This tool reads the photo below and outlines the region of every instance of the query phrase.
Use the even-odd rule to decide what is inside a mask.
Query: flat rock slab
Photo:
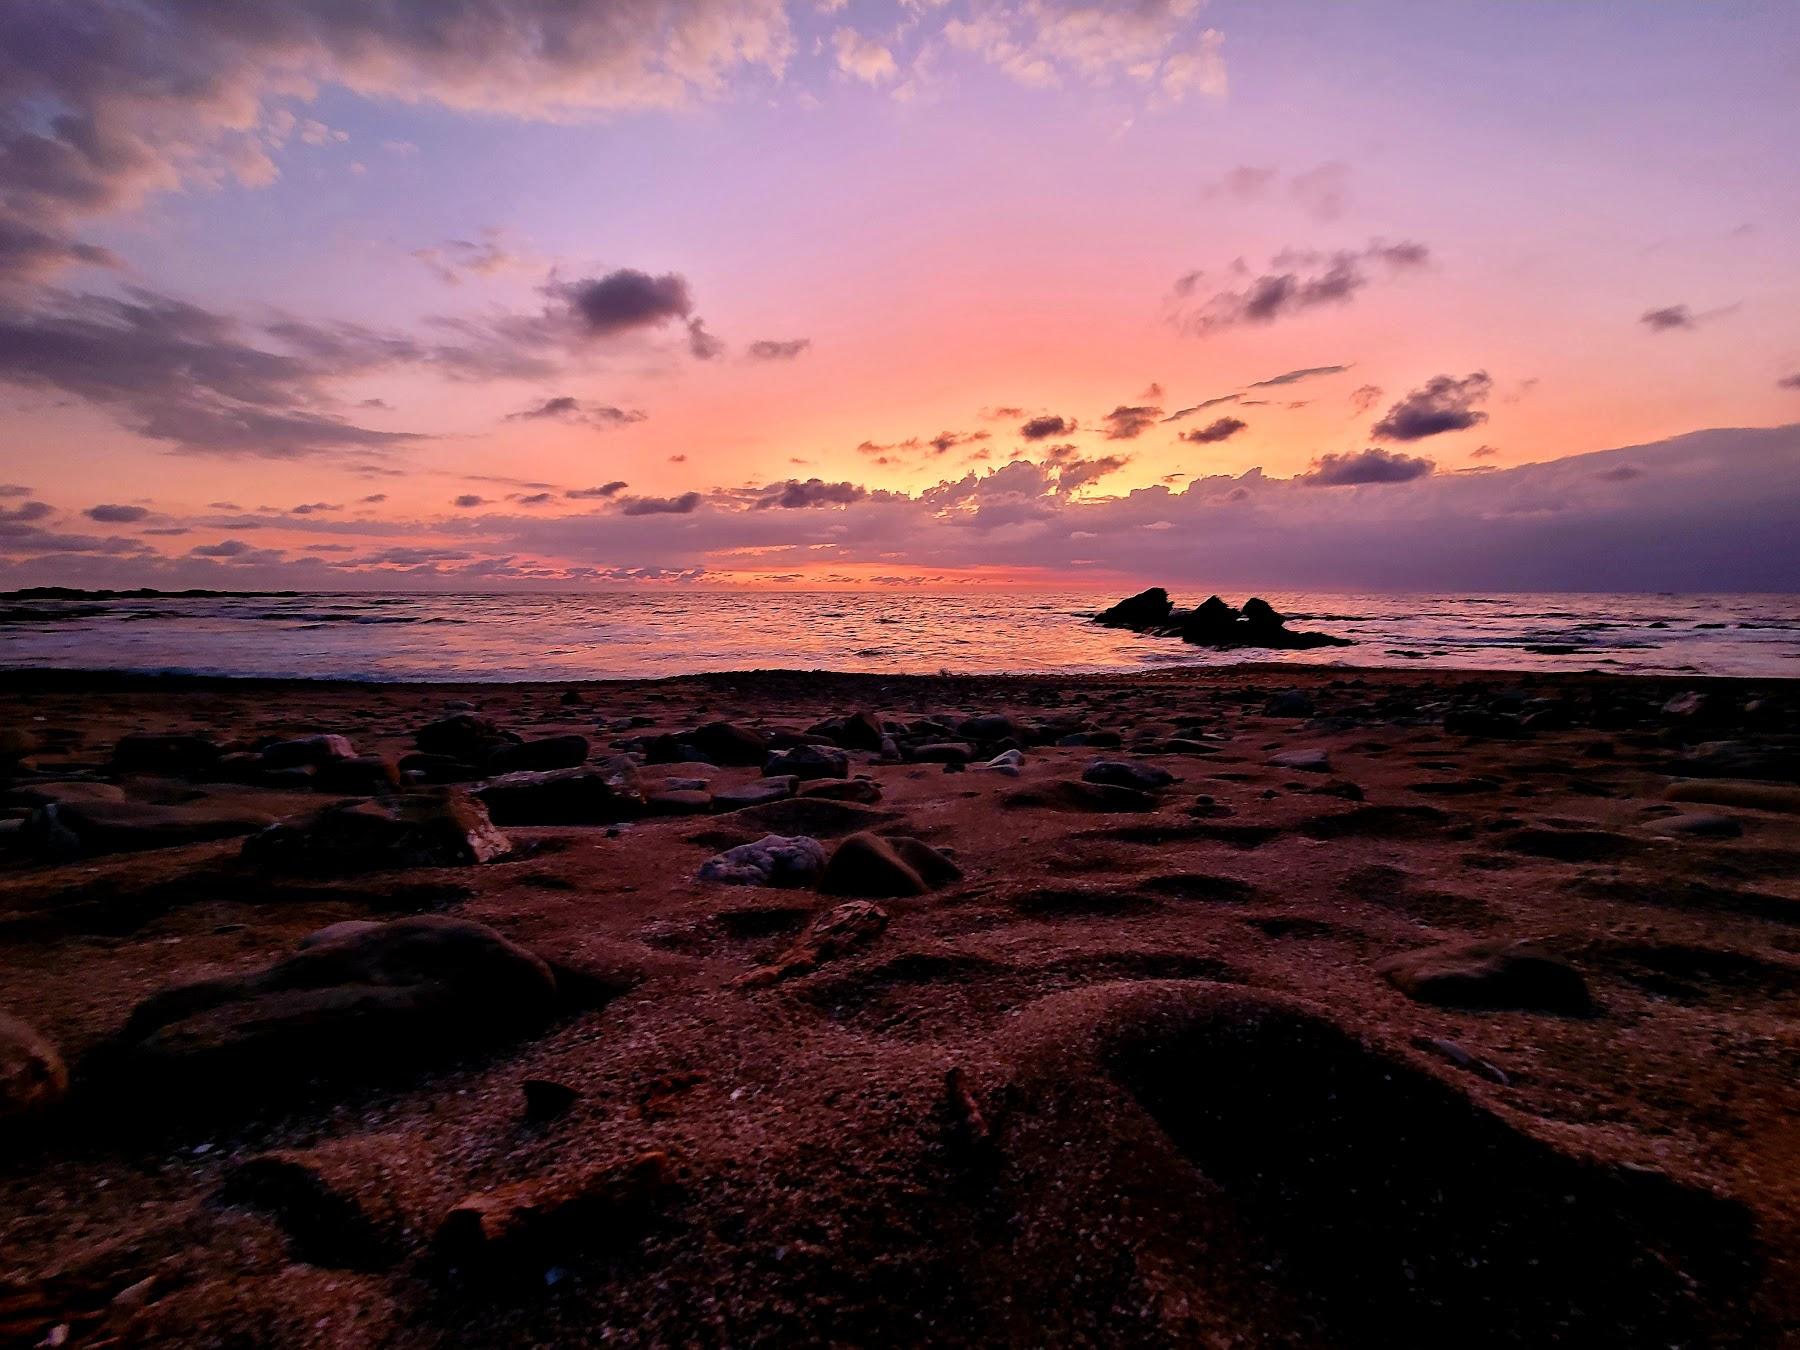
[[[225,800],[178,805],[162,805],[98,797],[87,801],[62,800],[40,808],[30,820],[27,832],[47,852],[111,853],[140,851],[249,835],[274,825],[276,816]]]

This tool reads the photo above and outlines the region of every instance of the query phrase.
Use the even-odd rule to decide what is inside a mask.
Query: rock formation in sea
[[[1259,597],[1251,597],[1238,609],[1215,595],[1191,610],[1176,609],[1164,587],[1153,587],[1122,600],[1096,616],[1095,622],[1108,626],[1177,637],[1188,643],[1222,649],[1241,648],[1292,650],[1353,645],[1350,639],[1319,633],[1288,630],[1285,618]]]

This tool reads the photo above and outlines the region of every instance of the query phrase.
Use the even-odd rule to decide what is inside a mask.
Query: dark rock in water
[[[1349,640],[1323,634],[1288,631],[1284,618],[1260,598],[1251,598],[1240,611],[1215,594],[1190,611],[1174,611],[1163,589],[1155,588],[1123,601],[1098,616],[1095,621],[1110,626],[1127,627],[1142,631],[1177,632],[1185,642],[1220,648],[1260,648],[1294,650],[1329,646],[1351,645]]]
[[[687,737],[688,742],[703,755],[707,762],[728,766],[760,766],[768,756],[768,739],[761,731],[722,721],[704,725]]]
[[[0,1011],[0,1130],[45,1113],[60,1103],[67,1094],[70,1079],[62,1056],[49,1040],[23,1021]]]
[[[221,800],[169,806],[122,800],[61,801],[39,808],[25,824],[25,838],[40,852],[50,856],[134,852],[249,835],[274,825],[275,816]]]
[[[635,784],[618,775],[610,775],[598,768],[582,767],[541,772],[525,772],[503,775],[472,787],[469,792],[486,807],[492,822],[501,825],[574,825],[607,824],[636,818],[644,812],[644,797]]]
[[[1510,1009],[1570,1014],[1590,1012],[1592,1004],[1584,977],[1567,962],[1541,953],[1518,941],[1489,940],[1441,945],[1386,958],[1375,969],[1397,988],[1417,1001],[1448,1007],[1480,1009]]]
[[[1173,606],[1167,591],[1160,587],[1153,587],[1119,602],[1097,616],[1096,622],[1109,626],[1140,629],[1167,623]]]
[[[765,776],[791,776],[801,780],[848,777],[849,761],[845,752],[832,747],[805,744],[771,754],[764,763],[763,770]]]
[[[225,977],[167,989],[140,1003],[105,1055],[105,1067],[179,1106],[185,1093],[232,1100],[302,1086],[309,1078],[333,1079],[402,1068],[516,1038],[547,1023],[555,1010],[556,980],[545,962],[480,923],[431,914],[342,931],[253,974]]]
[[[415,744],[420,752],[475,763],[485,761],[490,754],[504,745],[515,742],[518,738],[502,731],[494,722],[468,712],[460,712],[427,724],[415,733]]]
[[[865,832],[846,837],[835,849],[820,881],[820,890],[827,894],[877,899],[921,895],[961,877],[961,870],[946,856],[919,840],[908,838],[885,838]]]
[[[344,736],[332,734],[320,734],[279,741],[264,747],[259,758],[264,769],[279,769],[303,766],[320,766],[354,757],[356,752],[351,742]]]
[[[191,777],[207,773],[216,768],[223,750],[218,744],[202,736],[189,734],[131,733],[121,738],[113,750],[113,766],[119,772]]]
[[[386,798],[331,806],[304,821],[272,826],[244,841],[245,860],[281,870],[328,874],[387,869],[473,865],[510,854],[511,842],[494,826],[483,803],[456,789],[437,789]]]
[[[1134,761],[1098,759],[1088,764],[1082,774],[1083,781],[1090,784],[1114,785],[1146,791],[1155,791],[1176,782],[1175,775],[1158,767]]]
[[[586,762],[592,747],[585,736],[571,734],[503,745],[495,749],[487,756],[484,767],[492,774],[506,774],[525,771],[539,772],[580,767]]]

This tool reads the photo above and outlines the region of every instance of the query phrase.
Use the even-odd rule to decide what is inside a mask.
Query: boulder
[[[216,769],[223,751],[216,742],[196,734],[168,733],[129,733],[115,744],[112,760],[114,768],[119,772],[182,777],[197,777]]]
[[[852,778],[848,779],[819,779],[800,784],[797,794],[802,797],[852,802],[871,805],[879,803],[883,795],[879,784],[868,778]]]
[[[1591,1011],[1592,1003],[1584,977],[1570,964],[1517,941],[1483,940],[1441,945],[1400,954],[1377,963],[1376,971],[1415,1001],[1453,1008],[1536,1011],[1574,1015]]]
[[[167,988],[139,1004],[104,1056],[105,1069],[177,1107],[194,1098],[242,1100],[265,1092],[298,1088],[308,1080],[329,1080],[414,1066],[516,1038],[547,1023],[556,1007],[556,980],[545,962],[478,922],[427,914],[372,925],[339,926],[262,971]]]
[[[867,712],[857,712],[844,719],[836,738],[844,748],[874,752],[880,751],[884,733],[879,720]]]
[[[1184,641],[1201,644],[1229,644],[1235,640],[1240,612],[1217,595],[1213,595],[1191,612],[1183,626],[1181,634]]]
[[[1176,781],[1174,774],[1155,766],[1129,760],[1097,759],[1090,762],[1083,771],[1082,778],[1085,783],[1121,786],[1146,791],[1154,791],[1168,786]]]
[[[511,853],[511,843],[494,825],[484,804],[460,790],[442,788],[331,806],[304,820],[272,826],[246,839],[243,851],[246,861],[275,869],[325,874],[418,867],[464,866],[490,861]]]
[[[86,800],[63,800],[37,808],[25,826],[25,836],[39,852],[51,856],[134,852],[250,835],[274,825],[274,815],[227,801],[203,801],[189,804],[163,805],[134,801],[97,798]]]
[[[708,814],[713,810],[712,795],[704,790],[664,790],[648,794],[643,800],[644,812],[652,816],[674,816]]]
[[[399,764],[392,756],[369,754],[329,761],[316,766],[315,785],[319,791],[347,795],[372,795],[396,790],[403,782]]]
[[[957,731],[958,735],[970,741],[985,744],[1008,740],[1021,745],[1028,739],[1026,729],[1011,716],[1001,713],[977,714],[964,719],[958,724]]]
[[[63,1059],[55,1046],[43,1035],[21,1020],[0,1011],[0,1130],[39,1117],[59,1104],[67,1094],[70,1079]]]
[[[720,721],[703,725],[688,736],[687,740],[708,762],[730,766],[754,766],[762,764],[768,755],[768,739],[761,731],[729,722]]]
[[[910,838],[886,838],[868,833],[857,833],[842,840],[834,850],[820,880],[819,890],[827,894],[868,898],[917,896],[961,878],[962,872],[952,860],[922,841]]]
[[[842,750],[826,746],[803,744],[787,750],[778,751],[768,756],[763,767],[764,776],[791,776],[800,780],[827,778],[847,778],[849,771],[848,755]]]
[[[1314,715],[1315,709],[1312,699],[1301,691],[1293,689],[1279,692],[1271,697],[1264,707],[1264,716],[1283,718],[1309,718]]]
[[[609,824],[643,815],[644,798],[636,785],[621,775],[609,774],[599,768],[581,767],[546,771],[509,773],[476,785],[469,791],[485,808],[496,825],[578,825]]]
[[[975,754],[974,746],[966,742],[946,741],[918,745],[909,751],[907,757],[914,762],[964,766]]]
[[[739,810],[728,817],[731,822],[772,833],[805,835],[815,838],[838,838],[862,830],[870,830],[899,818],[897,813],[860,804],[817,797],[794,797]]]
[[[571,734],[499,745],[488,753],[483,764],[489,773],[500,775],[521,772],[543,772],[581,767],[587,760],[592,746],[585,736]]]
[[[1008,777],[1019,777],[1022,773],[1024,762],[1024,754],[1015,748],[1003,752],[981,766],[984,769],[998,773]]]
[[[1724,814],[1696,812],[1679,814],[1654,821],[1650,827],[1655,833],[1667,835],[1681,835],[1703,838],[1737,838],[1743,835],[1742,825],[1735,819]]]
[[[728,849],[704,862],[698,872],[699,880],[738,885],[800,887],[810,885],[826,866],[825,850],[818,840],[804,836],[768,835],[759,840]]]
[[[417,731],[414,738],[418,750],[426,754],[471,763],[483,761],[495,750],[518,739],[502,730],[494,722],[470,712],[458,712],[428,724]]]
[[[1160,587],[1152,587],[1118,602],[1095,617],[1095,622],[1111,627],[1140,628],[1153,627],[1167,622],[1173,606],[1167,591]]]
[[[1712,804],[1800,815],[1800,788],[1762,782],[1717,779],[1678,781],[1670,785],[1663,793],[1668,801]]]

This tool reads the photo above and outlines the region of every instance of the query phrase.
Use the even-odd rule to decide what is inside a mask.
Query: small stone
[[[1143,791],[1153,791],[1168,786],[1177,780],[1173,774],[1156,766],[1145,764],[1137,761],[1097,759],[1088,764],[1082,774],[1083,781],[1095,784],[1104,784],[1133,788]]]

